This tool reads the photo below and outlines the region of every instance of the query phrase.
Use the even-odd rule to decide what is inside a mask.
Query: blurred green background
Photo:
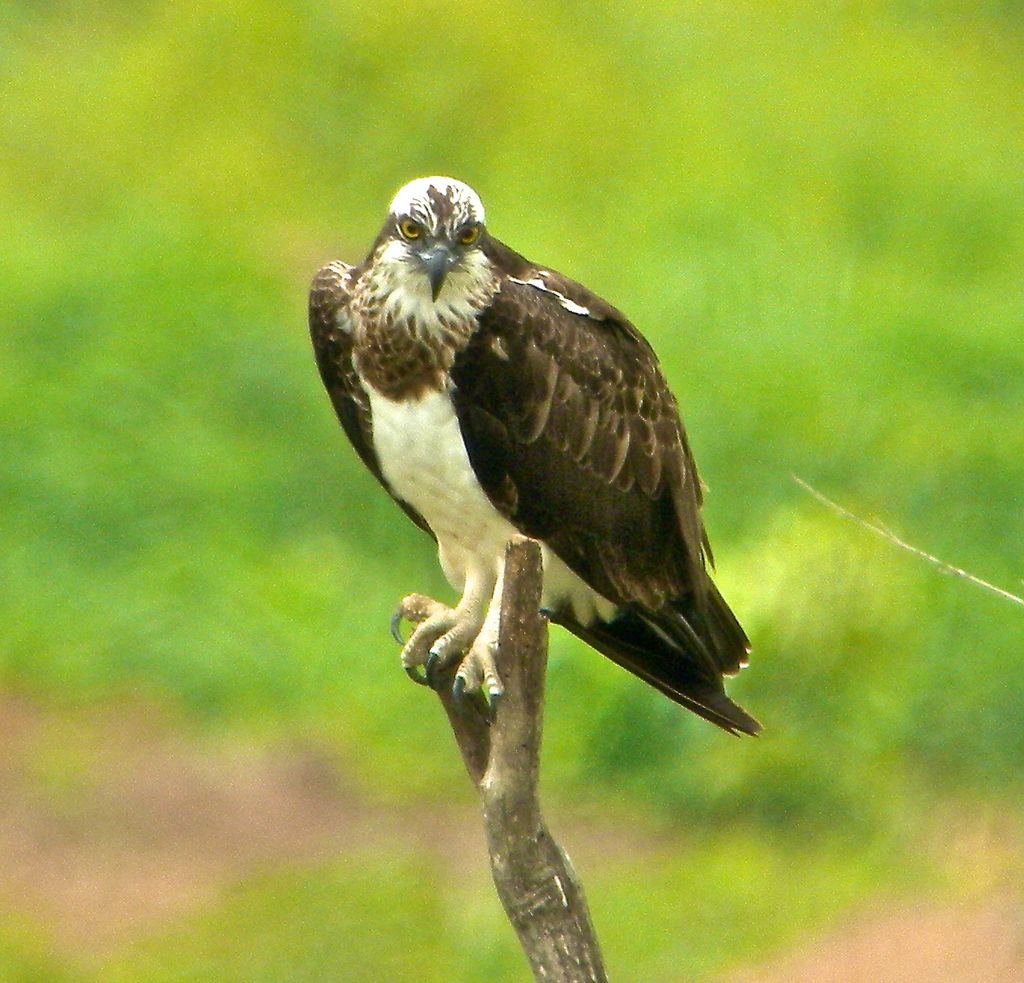
[[[7,2],[0,11],[0,490],[0,981],[463,981],[523,979],[526,970],[488,879],[472,794],[434,701],[403,678],[385,624],[399,596],[414,589],[449,597],[430,545],[364,473],[339,430],[316,375],[305,329],[306,286],[322,262],[363,257],[398,186],[417,175],[453,174],[482,193],[493,233],[530,257],[576,277],[624,309],[658,349],[680,402],[709,493],[705,512],[724,589],[756,645],[751,667],[730,689],[767,727],[762,739],[736,741],[689,716],[555,629],[552,641],[543,784],[552,827],[579,864],[613,979],[720,979],[889,898],[955,904],[1018,884],[1024,869],[1024,611],[947,576],[829,513],[792,483],[792,472],[932,552],[1021,594],[1024,564],[1024,8],[1017,2],[574,3]]]

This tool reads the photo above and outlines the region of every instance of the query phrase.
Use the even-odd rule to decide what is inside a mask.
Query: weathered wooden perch
[[[568,858],[549,833],[540,810],[538,784],[547,647],[547,623],[539,612],[542,577],[541,553],[538,543],[520,536],[507,545],[497,664],[506,690],[491,726],[453,706],[450,686],[440,687],[440,696],[468,772],[480,796],[493,877],[500,900],[526,954],[536,980],[548,983],[606,983],[607,978],[582,887]]]

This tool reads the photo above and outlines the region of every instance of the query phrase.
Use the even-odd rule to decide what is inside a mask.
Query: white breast
[[[433,393],[418,400],[392,401],[367,386],[371,405],[374,446],[383,474],[394,492],[420,512],[438,539],[440,563],[451,586],[462,591],[468,573],[486,567],[491,576],[497,575],[508,541],[517,531],[491,504],[473,472],[452,402],[447,393]],[[551,606],[569,600],[579,620],[588,624],[597,611],[609,618],[613,605],[594,593],[549,550],[543,546],[545,573],[544,605]]]
[[[482,562],[496,565],[503,554],[504,544],[516,531],[490,503],[472,470],[452,402],[447,393],[429,394],[418,400],[392,401],[370,389],[375,448],[384,476],[394,491],[422,515],[438,539],[441,562],[448,580],[458,589],[462,589],[468,566]]]

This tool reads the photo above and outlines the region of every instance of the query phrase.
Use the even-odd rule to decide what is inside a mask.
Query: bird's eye
[[[480,226],[477,224],[471,224],[464,227],[458,234],[458,240],[461,245],[466,246],[471,246],[479,239],[480,233]]]
[[[405,218],[399,224],[399,230],[402,236],[407,240],[416,240],[422,237],[423,231],[422,226],[417,222],[411,219]]]

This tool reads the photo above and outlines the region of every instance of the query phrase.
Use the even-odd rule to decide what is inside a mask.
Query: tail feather
[[[646,617],[659,624],[665,620],[666,614],[670,614],[676,625],[683,628],[683,636],[689,638],[696,635],[703,650],[707,652],[719,673],[731,676],[747,665],[751,647],[750,642],[734,614],[712,581],[707,579],[705,592],[699,604],[692,595],[669,603],[662,612],[645,613]]]
[[[748,666],[751,644],[733,612],[721,596],[713,583],[711,589],[710,619],[711,629],[720,653],[729,655],[719,663],[725,675],[733,675]]]
[[[750,644],[735,618],[715,590],[714,594],[727,616],[712,602],[707,613],[698,619],[680,603],[659,612],[625,609],[609,622],[598,620],[585,627],[564,611],[552,613],[552,619],[619,665],[645,681],[677,703],[730,733],[756,735],[762,729],[760,723],[726,695],[722,679],[723,673],[733,673],[743,664]]]

